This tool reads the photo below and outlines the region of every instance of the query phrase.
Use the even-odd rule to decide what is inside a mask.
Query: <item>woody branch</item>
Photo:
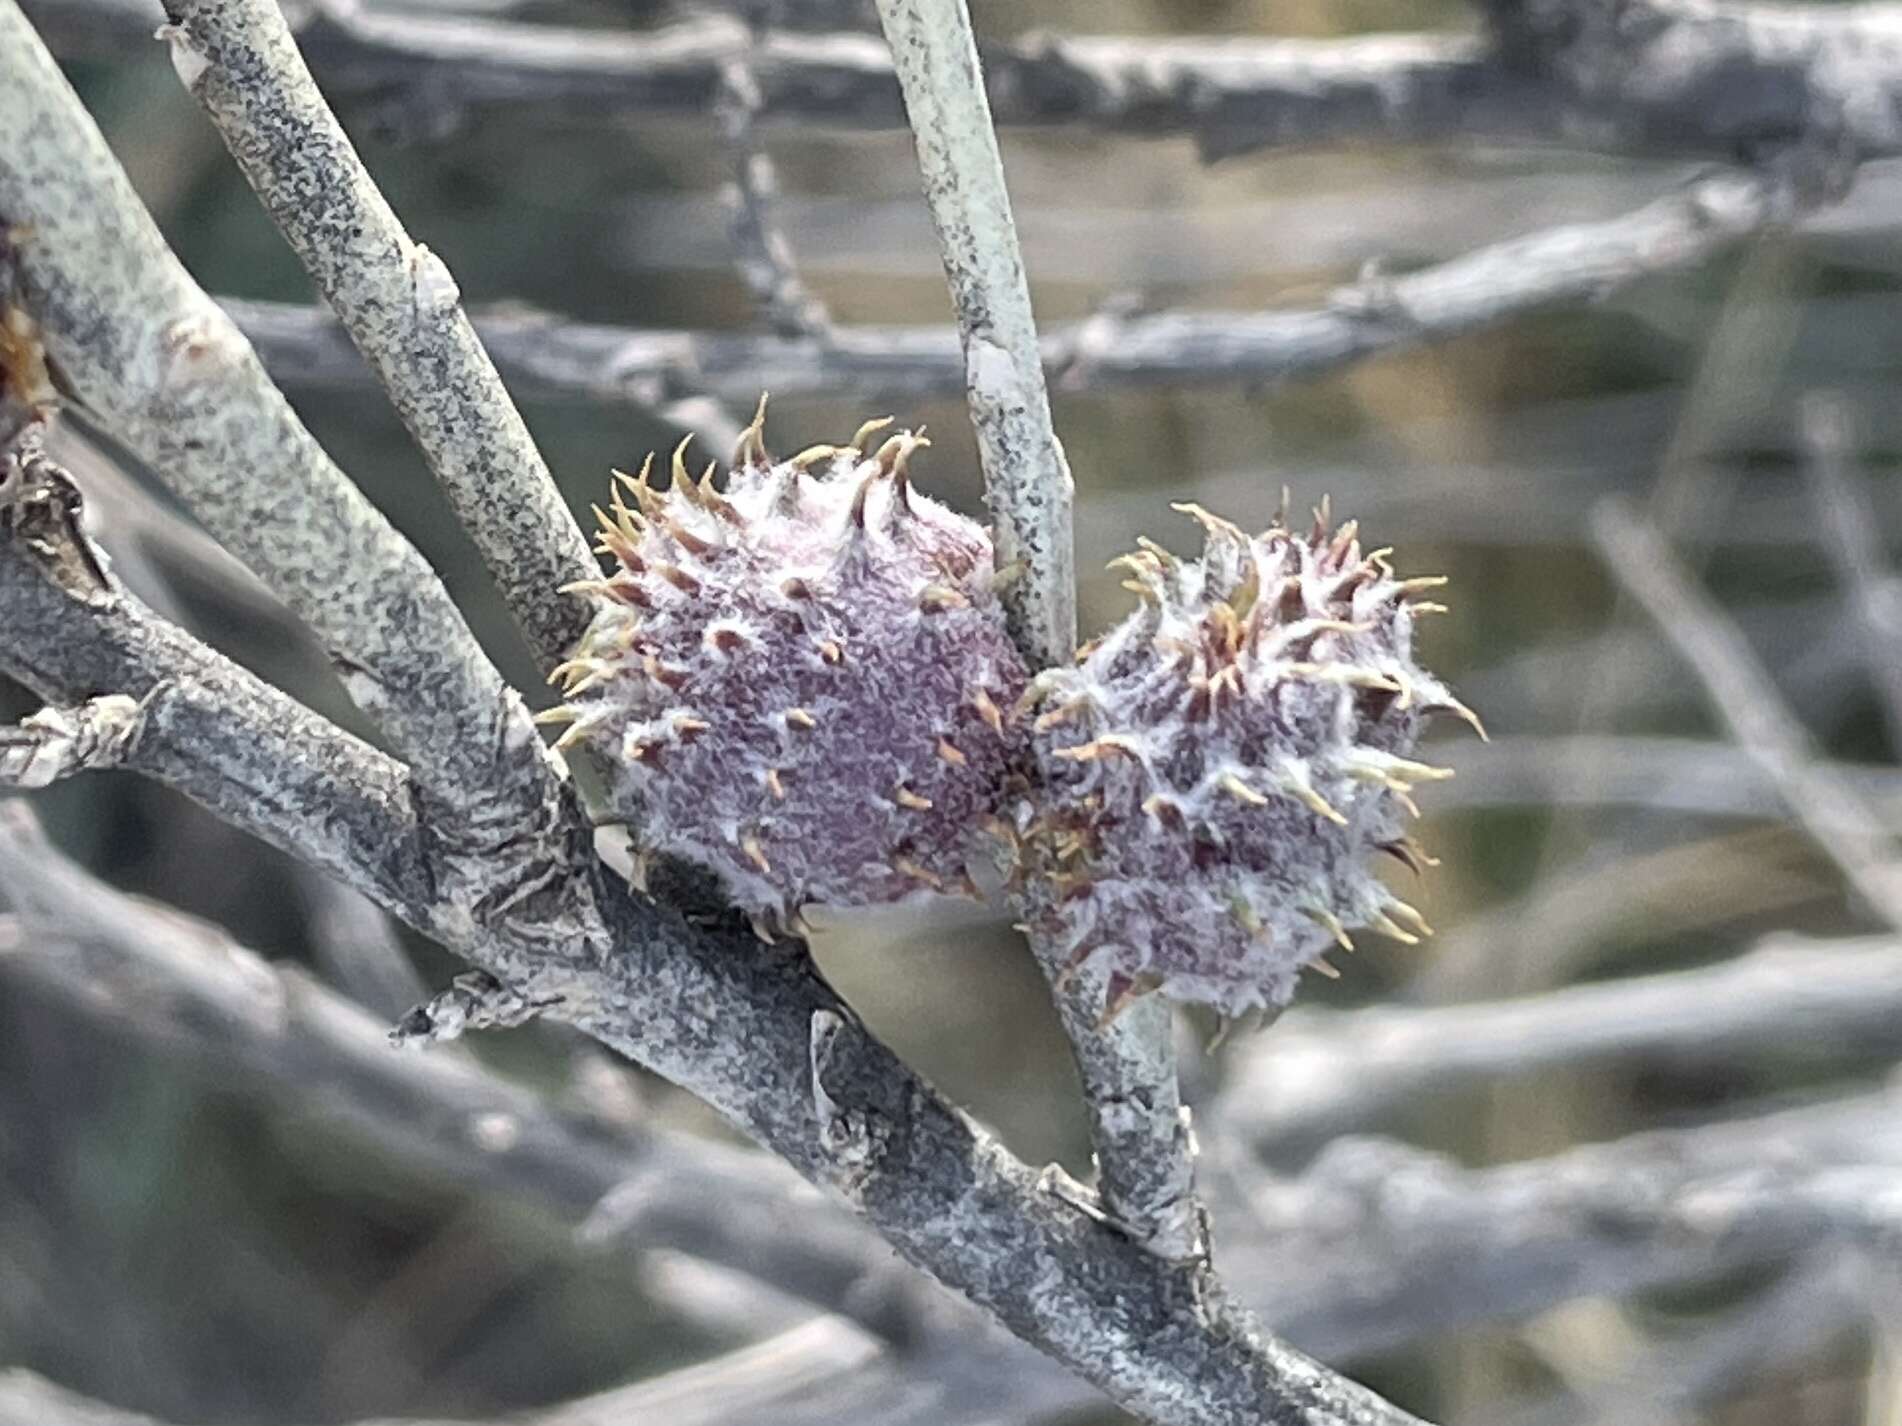
[[[1070,663],[1076,637],[1072,475],[1053,427],[1025,274],[968,12],[964,4],[880,0],[879,9],[903,88],[962,343],[965,389],[984,470],[988,504],[996,518],[997,563],[1009,580],[1003,595],[1012,631],[1033,670]],[[1104,1207],[1114,1221],[1163,1258],[1185,1261],[1205,1250],[1200,1209],[1194,1198],[1191,1139],[1178,1091],[1171,1008],[1160,997],[1108,1008],[1109,969],[1072,968],[1062,947],[1033,931],[1031,944],[1049,980],[1085,1086]]]

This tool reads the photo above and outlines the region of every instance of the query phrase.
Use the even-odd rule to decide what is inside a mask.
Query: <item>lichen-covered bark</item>
[[[423,791],[460,811],[442,827],[478,850],[516,839],[546,801],[552,777],[520,699],[504,684],[433,571],[322,451],[269,379],[248,343],[171,253],[94,124],[12,0],[0,0],[0,225],[18,234],[13,255],[19,301],[37,322],[47,354],[79,402],[148,462],[222,543],[262,576],[322,638],[346,686],[412,766]]]
[[[272,0],[169,0],[166,32],[178,74],[211,117],[255,190],[380,380],[456,510],[545,670],[561,660],[583,630],[586,612],[556,591],[594,569],[588,548],[525,425],[462,309],[457,285],[441,259],[406,233],[311,79],[279,8]]]

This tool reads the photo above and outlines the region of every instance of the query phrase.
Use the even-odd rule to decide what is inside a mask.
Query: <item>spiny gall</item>
[[[615,474],[639,509],[614,492],[611,511],[595,510],[613,573],[569,588],[596,600],[599,608],[574,657],[556,671],[567,700],[543,719],[570,724],[557,746],[587,741],[612,767],[612,805],[635,829],[644,852],[669,854],[714,871],[764,939],[793,924],[805,904],[848,906],[893,902],[920,890],[977,893],[966,868],[972,837],[999,813],[1014,747],[1005,720],[1027,680],[993,590],[992,545],[983,528],[915,491],[906,462],[927,441],[907,431],[870,446],[889,420],[867,422],[845,446],[819,446],[777,463],[764,450],[761,411],[742,437],[725,490],[716,489],[713,464],[696,484],[676,450],[670,491],[650,487],[651,457],[638,478]]]
[[[1025,698],[1038,781],[1014,817],[1025,896],[1035,929],[1055,939],[1074,968],[1102,956],[1110,965],[1106,1018],[1147,992],[1210,1005],[1229,1017],[1289,1002],[1304,965],[1334,973],[1319,953],[1366,925],[1408,942],[1430,932],[1420,914],[1369,874],[1366,854],[1382,849],[1416,870],[1427,858],[1400,828],[1415,783],[1451,775],[1412,757],[1427,716],[1446,711],[1477,723],[1477,718],[1411,656],[1414,619],[1441,607],[1412,598],[1443,580],[1396,578],[1384,550],[1362,553],[1354,521],[1332,529],[1324,504],[1308,534],[1293,533],[1282,516],[1260,537],[1187,504],[1207,532],[1203,558],[1186,562],[1151,542],[1119,561],[1142,605],[1069,667],[1038,675]]]

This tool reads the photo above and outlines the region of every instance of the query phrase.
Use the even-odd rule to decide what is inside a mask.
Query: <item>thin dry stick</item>
[[[1486,745],[1483,757],[1450,748],[1447,762],[1460,772],[1436,797],[1437,812],[1508,807],[1551,807],[1555,802],[1718,817],[1771,818],[1780,815],[1784,804],[1760,766],[1731,742],[1714,739],[1614,734],[1600,735],[1501,737]],[[1837,776],[1858,786],[1886,818],[1902,816],[1902,771],[1891,765],[1831,762]],[[1589,762],[1598,770],[1588,784],[1563,777],[1568,758]]]
[[[1800,418],[1806,470],[1818,511],[1825,547],[1848,594],[1867,671],[1880,695],[1892,752],[1902,758],[1902,581],[1891,568],[1880,543],[1881,527],[1861,473],[1855,469],[1857,432],[1854,414],[1847,400],[1837,393],[1814,392],[1803,401]]]
[[[1569,983],[1609,945],[1638,941],[1655,943],[1708,933],[1714,926],[1796,914],[1802,908],[1832,905],[1841,897],[1840,874],[1833,866],[1819,865],[1800,829],[1787,821],[1780,798],[1770,812],[1771,822],[1633,852],[1614,842],[1597,857],[1584,857],[1534,881],[1528,890],[1468,919],[1441,941],[1432,964],[1414,974],[1409,988],[1413,999],[1438,1004],[1480,998],[1504,990],[1527,993]],[[1503,981],[1498,967],[1510,962],[1519,973]]]
[[[777,199],[777,172],[760,134],[757,121],[762,99],[757,79],[745,59],[735,59],[724,68],[716,111],[730,151],[734,174],[726,195],[730,211],[735,264],[757,307],[774,333],[783,337],[825,337],[831,324],[826,307],[799,278],[787,239],[774,221],[773,207]]]
[[[1584,1296],[1626,1297],[1669,1283],[1687,1285],[1801,1257],[1838,1244],[1874,1263],[1894,1264],[1902,1225],[1902,1140],[1892,1090],[1577,1146],[1546,1157],[1479,1168],[1390,1140],[1350,1136],[1333,1143],[1296,1179],[1263,1175],[1252,1158],[1233,1187],[1253,1219],[1221,1213],[1224,1255],[1272,1321],[1294,1339],[1354,1357],[1419,1342],[1426,1322],[1441,1335],[1471,1323],[1508,1319]],[[1225,1180],[1211,1172],[1211,1192]]]
[[[565,659],[588,622],[585,604],[557,592],[563,584],[597,573],[595,560],[514,404],[461,307],[458,287],[441,258],[410,238],[317,89],[275,0],[166,0],[174,68],[213,120],[247,178],[381,382],[452,503],[545,670]]]
[[[122,695],[106,695],[72,707],[47,706],[16,724],[0,724],[0,789],[35,789],[80,772],[120,767],[140,730],[143,716],[137,701]]]
[[[1712,175],[1624,215],[1513,237],[1402,276],[1375,276],[1338,288],[1315,308],[1099,316],[1047,329],[1040,340],[1044,365],[1060,391],[1279,382],[1313,377],[1365,360],[1427,346],[1555,306],[1599,301],[1659,273],[1696,265],[1805,208],[1805,198],[1780,174],[1737,172]],[[834,326],[823,343],[768,334],[639,329],[566,321],[547,314],[477,313],[475,326],[512,385],[538,397],[650,407],[659,395],[703,389],[740,403],[767,389],[779,398],[850,393],[861,399],[914,400],[963,392],[966,366],[958,333],[943,326]],[[327,312],[284,304],[227,298],[227,309],[286,383],[346,387],[364,386],[369,376]]]
[[[694,1365],[590,1396],[494,1421],[494,1426],[697,1426],[992,1426],[1004,1420],[1021,1423],[1074,1418],[1091,1403],[1052,1372],[1036,1388],[1027,1392],[1013,1376],[1014,1360],[975,1356],[965,1374],[949,1384],[921,1380],[845,1319],[823,1316],[784,1329],[766,1339]],[[153,1417],[121,1410],[81,1397],[23,1369],[0,1370],[0,1426],[167,1426]],[[358,1426],[477,1426],[481,1423],[407,1418],[354,1423]]]
[[[864,1326],[886,1339],[919,1339],[947,1324],[967,1328],[975,1317],[934,1285],[897,1267],[876,1235],[820,1198],[769,1156],[653,1126],[612,1124],[565,1110],[483,1066],[474,1056],[391,1054],[385,1022],[295,968],[270,964],[213,925],[119,892],[66,859],[46,840],[23,802],[0,802],[0,907],[18,915],[30,934],[0,958],[0,983],[34,988],[115,1029],[225,1078],[236,1072],[243,1091],[302,1103],[393,1157],[460,1184],[524,1199],[561,1222],[582,1226],[589,1247],[670,1250],[723,1266],[790,1298],[832,1311],[851,1310]]]
[[[1076,615],[1072,528],[1073,482],[1051,421],[1027,283],[969,19],[964,0],[878,0],[906,99],[963,346],[965,382],[996,528],[998,569],[1016,573],[1002,594],[1013,633],[1034,668],[1065,664],[1074,656]],[[1054,994],[1081,1072],[1091,1117],[1103,1202],[1112,1219],[1162,1257],[1184,1260],[1204,1250],[1203,1231],[1194,1195],[1189,1133],[1179,1101],[1171,1009],[1159,996],[1129,1007],[1108,1026],[1097,1023],[1106,999],[1108,970],[1078,974]],[[1033,948],[1054,986],[1064,971],[1065,954],[1033,935]]]
[[[1274,1034],[1238,1057],[1225,1078],[1218,1132],[1236,1134],[1277,1155],[1298,1155],[1348,1133],[1367,1132],[1436,1097],[1478,1090],[1545,1071],[1660,1061],[1679,1069],[1727,1067],[1778,1058],[1818,1062],[1870,1060],[1902,1051],[1902,961],[1888,938],[1830,943],[1775,941],[1718,966],[1574,986],[1513,999],[1440,1007],[1373,1007],[1350,1011],[1292,1009],[1277,1022]]]
[[[1076,631],[1072,529],[1073,481],[1051,421],[1034,320],[1006,184],[967,10],[961,0],[937,3],[882,0],[879,8],[905,94],[928,204],[936,227],[963,351],[963,378],[985,474],[987,501],[995,517],[998,568],[1024,567],[1002,594],[1014,635],[1036,668],[1066,663],[1074,652]]]
[[[1030,35],[986,48],[993,108],[999,124],[1070,125],[1100,133],[1193,138],[1204,158],[1341,141],[1435,142],[1455,139],[1696,154],[1722,159],[1783,146],[1828,124],[1867,157],[1902,150],[1902,65],[1897,61],[1902,5],[1819,6],[1628,0],[1614,11],[1572,1],[1507,7],[1542,21],[1515,27],[1502,54],[1479,37],[1448,33],[1362,35],[1344,39]],[[717,94],[722,66],[747,46],[742,24],[714,15],[636,35],[365,4],[358,0],[328,0],[302,8],[300,37],[329,93],[374,102],[382,122],[425,137],[453,133],[469,119],[500,111],[510,123],[604,121],[655,113],[705,114]],[[813,127],[892,130],[905,122],[889,52],[872,37],[853,33],[777,34],[761,45],[755,60],[767,119]],[[136,0],[29,0],[30,11],[75,54],[121,53],[147,44],[159,7]],[[1616,18],[1598,26],[1579,22],[1580,13]]]
[[[1593,516],[1593,535],[1613,574],[1697,674],[1713,708],[1740,744],[1775,782],[1790,812],[1838,867],[1863,901],[1892,927],[1902,931],[1902,892],[1890,833],[1856,790],[1814,757],[1808,734],[1787,708],[1767,671],[1759,664],[1743,636],[1709,597],[1694,585],[1656,529],[1619,500],[1600,504]]]
[[[991,50],[997,120],[1002,124],[1074,124],[1106,132],[1195,136],[1209,156],[1258,146],[1385,135],[1416,141],[1474,125],[1506,135],[1551,131],[1557,116],[1541,117],[1538,91],[1492,71],[1478,42],[1451,35],[1375,35],[1341,41],[1039,36]],[[704,16],[637,34],[357,4],[354,0],[330,0],[305,11],[299,38],[328,94],[375,103],[383,122],[423,136],[449,135],[471,119],[499,112],[509,123],[621,121],[633,116],[707,113],[718,95],[723,67],[751,47],[747,28],[731,16]],[[762,120],[803,126],[891,131],[906,123],[889,49],[873,34],[780,32],[763,38],[751,60],[762,88]],[[147,45],[160,14],[155,0],[28,0],[29,11],[63,53],[95,57],[135,52]]]
[[[103,698],[90,698],[76,707],[45,707],[16,723],[0,723],[0,787],[45,787],[73,774],[120,766],[126,759],[126,750],[139,735],[140,705],[122,694],[108,694]]]

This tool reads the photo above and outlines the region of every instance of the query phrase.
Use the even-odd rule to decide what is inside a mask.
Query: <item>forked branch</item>
[[[1265,1420],[1295,1426],[1405,1426],[1414,1419],[1269,1337],[1217,1290],[1204,1265],[1171,1266],[1058,1196],[872,1038],[802,956],[764,956],[743,924],[695,925],[670,908],[636,898],[588,850],[587,829],[569,809],[558,809],[560,860],[488,862],[485,877],[467,876],[402,764],[344,734],[139,606],[106,575],[77,524],[77,494],[54,467],[16,452],[0,483],[0,604],[9,614],[0,667],[50,701],[72,701],[112,688],[147,705],[133,766],[182,790],[238,826],[342,876],[414,926],[565,1021],[699,1096],[814,1182],[836,1192],[905,1255],[1139,1414],[1167,1426],[1233,1426]]]

